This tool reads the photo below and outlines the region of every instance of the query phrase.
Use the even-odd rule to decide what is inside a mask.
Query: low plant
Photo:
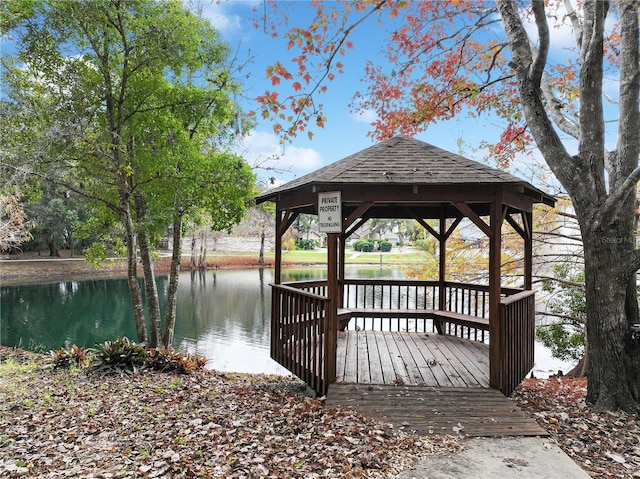
[[[145,362],[148,354],[145,346],[134,342],[125,337],[119,337],[114,341],[107,341],[101,344],[98,344],[90,350],[94,357],[93,365],[93,369],[103,373],[134,374],[141,368],[145,366]]]
[[[149,348],[146,364],[149,368],[164,372],[176,372],[182,374],[189,374],[197,370],[203,369],[207,363],[206,359],[194,354],[182,353],[169,348]]]
[[[49,359],[48,364],[55,369],[60,368],[69,368],[73,366],[80,367],[88,366],[90,362],[90,355],[87,349],[74,344],[69,347],[64,347],[57,350],[51,350],[49,353]]]
[[[195,371],[204,369],[208,360],[195,354],[183,353],[170,348],[148,348],[143,344],[136,343],[125,337],[119,337],[114,341],[107,341],[100,344],[96,344],[94,348],[87,349],[74,345],[50,351],[48,363],[51,368],[88,367],[103,373],[133,374],[144,368],[151,369],[162,372],[173,372],[181,374],[189,374]]]

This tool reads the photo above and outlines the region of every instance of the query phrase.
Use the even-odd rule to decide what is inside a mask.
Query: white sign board
[[[318,211],[319,231],[326,233],[342,233],[342,211],[341,194],[340,190],[335,192],[326,192],[318,193]]]

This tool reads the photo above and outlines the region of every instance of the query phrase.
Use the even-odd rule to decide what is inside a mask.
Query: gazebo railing
[[[446,281],[442,297],[438,282],[400,279],[346,279],[344,283],[342,303],[348,314],[350,329],[368,329],[388,331],[428,332],[436,330],[435,318],[440,318],[445,333],[468,339],[490,342],[488,330],[489,301],[488,286]],[[326,280],[273,284],[272,327],[271,353],[274,359],[302,379],[319,393],[324,394],[335,370],[335,351],[338,320],[330,317]],[[500,327],[500,364],[490,366],[499,368],[500,388],[508,396],[533,367],[534,322],[534,292],[508,288],[502,288],[499,319]],[[444,308],[439,307],[444,297]],[[460,320],[462,315],[470,319]],[[477,317],[477,326],[472,319]],[[451,313],[451,319],[444,313]]]
[[[271,326],[271,357],[301,379],[318,393],[325,394],[331,377],[331,366],[335,369],[335,364],[329,363],[329,357],[335,363],[335,348],[336,326],[330,324],[328,306],[329,302],[328,298],[296,288],[280,284],[273,284]]]
[[[500,316],[501,358],[500,362],[501,378],[500,390],[506,395],[510,395],[534,366],[535,318],[535,291],[522,291],[502,299],[500,303]]]

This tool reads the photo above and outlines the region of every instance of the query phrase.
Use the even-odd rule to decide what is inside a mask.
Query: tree
[[[7,138],[0,160],[2,168],[58,184],[100,205],[94,208],[98,223],[109,225],[116,219],[123,228],[127,254],[128,276],[138,340],[149,342],[151,346],[172,344],[183,217],[196,210],[206,210],[220,227],[227,228],[243,215],[246,197],[252,193],[253,175],[242,159],[225,151],[232,137],[243,132],[236,128],[240,115],[232,99],[240,85],[233,80],[228,47],[219,40],[217,32],[206,20],[186,10],[180,1],[130,2],[122,0],[99,0],[84,2],[55,1],[7,2],[0,9],[2,32],[16,37],[17,56],[3,60],[3,79],[8,88],[3,107],[19,130]],[[152,250],[157,237],[172,224],[174,239],[165,331],[162,335],[159,302],[153,273]],[[143,268],[150,328],[148,332],[141,291],[137,276],[138,254]]]
[[[31,235],[29,231],[30,224],[27,220],[22,205],[16,196],[12,195],[0,195],[0,251],[9,251],[13,249],[18,248],[25,242],[31,240]]]
[[[640,262],[633,220],[636,186],[640,178],[638,159],[640,149],[639,76],[638,0],[576,2],[532,1],[527,7],[515,0],[498,0],[494,3],[453,0],[406,2],[373,0],[334,4],[317,3],[315,17],[309,26],[288,28],[286,34],[296,70],[290,72],[281,61],[267,70],[273,85],[289,84],[295,93],[285,98],[270,90],[259,97],[263,116],[276,119],[275,130],[290,139],[312,122],[321,127],[325,120],[318,97],[327,91],[327,83],[343,70],[342,57],[353,47],[351,33],[369,19],[388,15],[393,27],[384,47],[390,64],[389,71],[373,60],[367,67],[368,91],[355,94],[354,106],[374,110],[378,115],[373,136],[382,139],[397,133],[414,134],[427,128],[430,123],[446,120],[460,114],[478,115],[489,114],[504,125],[499,141],[484,145],[498,162],[505,164],[534,141],[543,157],[572,200],[584,243],[588,343],[590,360],[587,400],[598,410],[618,409],[637,410],[640,403],[640,344],[631,338],[630,325],[638,322],[636,275]],[[550,27],[563,26],[573,29],[576,55],[558,60],[550,53],[553,46]],[[617,98],[605,106],[604,73],[618,84]],[[275,21],[264,30],[278,34],[277,16],[266,16],[256,23]],[[607,146],[607,136],[617,137],[613,148]],[[572,139],[577,146],[574,152],[564,138]]]
[[[83,204],[77,200],[76,195],[72,195],[63,189],[56,189],[50,184],[43,184],[41,194],[38,195],[37,201],[31,201],[25,205],[25,212],[34,226],[31,231],[36,248],[40,251],[42,244],[48,248],[50,257],[60,256],[59,249],[70,248],[73,256],[74,234],[75,230],[80,221],[86,219],[86,213],[83,209]]]

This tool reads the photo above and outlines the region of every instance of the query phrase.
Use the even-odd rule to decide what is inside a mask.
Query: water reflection
[[[270,285],[274,280],[272,269],[251,269],[247,270],[222,270],[191,274],[187,272],[181,274],[178,296],[177,317],[174,345],[178,348],[209,358],[211,367],[221,371],[284,374],[289,373],[270,358]],[[65,344],[76,344],[87,347],[120,336],[135,338],[131,303],[126,279],[97,279],[0,287],[0,344],[43,350],[56,349]],[[536,376],[543,377],[560,369],[567,370],[570,365],[551,357],[549,351],[536,342]],[[354,278],[404,278],[403,270],[373,267],[347,268],[347,276]],[[326,278],[325,268],[283,269],[283,281],[311,280]],[[167,277],[157,277],[160,296],[165,298],[168,286]],[[164,315],[165,307],[164,301],[160,306]]]
[[[211,367],[223,371],[229,371],[282,374],[289,373],[270,358],[270,285],[274,280],[272,269],[251,269],[247,270],[219,270],[193,274],[186,272],[181,274],[178,297],[175,346],[189,352],[195,352],[211,360]],[[85,281],[69,281],[1,287],[0,341],[3,345],[27,347],[31,349],[56,349],[65,344],[76,344],[87,347],[120,336],[135,337],[130,299],[126,279],[97,279]],[[326,277],[325,268],[301,268],[283,270],[283,281],[320,279]],[[403,277],[402,270],[363,267],[349,269],[347,275],[351,277]],[[166,277],[157,277],[158,289],[163,298],[169,285]],[[160,306],[164,314],[165,306],[164,301]]]

